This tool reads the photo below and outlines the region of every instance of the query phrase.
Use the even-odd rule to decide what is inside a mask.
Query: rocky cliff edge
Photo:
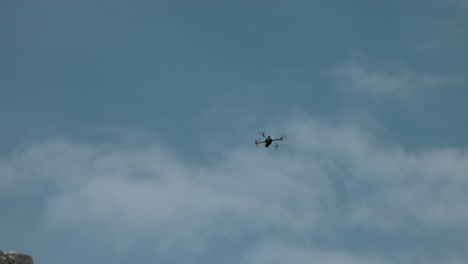
[[[31,256],[24,254],[16,252],[4,252],[0,251],[0,264],[33,264],[33,260]]]

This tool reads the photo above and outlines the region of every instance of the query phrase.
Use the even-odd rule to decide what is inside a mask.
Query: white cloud
[[[466,0],[453,0],[453,2],[463,9],[468,9],[468,1]]]
[[[439,86],[444,82],[442,78],[425,74],[417,74],[406,69],[399,70],[392,73],[390,72],[377,69],[371,69],[355,62],[348,62],[334,68],[331,72],[335,79],[338,86],[346,91],[366,95],[384,97],[390,96],[405,100],[419,93],[425,93]]]
[[[452,230],[468,233],[468,215],[464,203],[468,198],[467,188],[468,154],[466,150],[444,149],[411,153],[396,145],[379,143],[379,139],[355,125],[332,125],[306,118],[292,121],[287,126],[289,136],[282,149],[275,151],[263,148],[240,148],[219,153],[216,163],[200,161],[196,163],[182,159],[168,147],[155,143],[142,147],[114,144],[84,144],[63,140],[52,140],[27,146],[10,157],[0,160],[1,197],[20,199],[28,193],[34,192],[45,208],[36,224],[45,238],[52,233],[66,231],[76,235],[87,229],[97,231],[80,234],[92,242],[93,236],[113,235],[105,245],[109,253],[149,240],[152,251],[146,253],[166,256],[175,250],[181,254],[217,255],[212,249],[232,243],[241,245],[235,253],[253,263],[263,263],[272,260],[331,263],[389,263],[392,253],[368,256],[371,252],[355,252],[351,244],[341,243],[341,237],[358,230],[379,237],[417,235],[411,233],[414,226],[428,234]],[[398,243],[390,244],[388,250],[405,254],[408,263],[421,263],[421,252],[409,253],[400,249]],[[320,248],[313,237],[323,237],[335,246],[333,250]],[[282,243],[265,246],[264,241],[273,239]],[[216,263],[222,260],[222,256],[212,257]],[[458,251],[458,258],[468,257]],[[445,245],[441,243],[439,250],[444,252]],[[419,243],[426,243],[423,236]]]
[[[302,264],[311,263],[334,264],[375,264],[392,263],[380,259],[374,256],[359,256],[348,253],[348,252],[336,250],[322,251],[312,249],[292,247],[277,243],[267,243],[252,250],[252,254],[248,255],[247,263],[258,264],[272,264],[293,263]]]
[[[321,156],[329,163],[327,175],[337,177],[344,182],[345,192],[349,192],[350,197],[345,203],[346,212],[345,216],[349,219],[349,224],[378,228],[387,231],[393,230],[404,224],[406,218],[412,218],[429,228],[461,226],[464,221],[468,220],[468,213],[462,209],[463,205],[464,188],[468,187],[468,179],[465,174],[468,169],[468,154],[466,150],[457,150],[451,149],[424,151],[419,153],[408,153],[398,146],[379,144],[376,138],[356,127],[324,127],[320,124],[312,122],[305,122],[294,129],[298,131],[309,131],[299,136],[295,137],[296,143],[304,153],[313,153]],[[339,173],[333,171],[339,169]]]

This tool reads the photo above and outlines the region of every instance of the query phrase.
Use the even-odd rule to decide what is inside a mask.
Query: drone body
[[[267,148],[271,145],[273,145],[276,149],[280,146],[277,144],[272,142],[282,140],[284,139],[283,135],[281,138],[277,139],[275,139],[271,136],[270,135],[266,136],[265,135],[263,132],[262,135],[265,138],[264,141],[260,141],[256,140],[255,143],[258,148],[258,144],[265,144],[266,149]]]

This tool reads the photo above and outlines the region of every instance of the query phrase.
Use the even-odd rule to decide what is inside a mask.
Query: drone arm
[[[258,148],[258,144],[262,144],[266,142],[265,141],[261,142],[256,140],[255,143]]]

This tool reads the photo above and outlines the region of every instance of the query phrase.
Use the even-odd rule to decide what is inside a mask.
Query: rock
[[[14,252],[4,252],[0,251],[0,264],[33,264],[33,260],[31,256],[25,254]]]

